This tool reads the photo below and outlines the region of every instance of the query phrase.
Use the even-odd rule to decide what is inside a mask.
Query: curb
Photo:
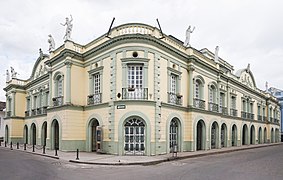
[[[235,149],[231,149],[223,151],[218,151],[205,153],[199,154],[195,154],[184,156],[177,157],[173,157],[165,158],[160,160],[145,162],[129,162],[123,163],[119,162],[115,163],[99,162],[82,161],[78,160],[69,160],[69,162],[81,164],[101,165],[123,166],[132,165],[139,165],[146,166],[159,164],[164,162],[173,161],[177,161],[179,160],[192,158],[208,156],[213,155],[228,153],[234,152],[247,150],[254,149],[269,147],[274,146],[283,145],[283,143],[278,143],[274,144],[270,144],[259,146],[250,147]]]
[[[253,149],[264,148],[268,147],[275,146],[283,145],[283,143],[276,143],[274,144],[264,144],[266,145],[247,147],[247,146],[243,148],[231,149],[220,151],[209,152],[207,151],[203,153],[197,154],[193,154],[176,157],[167,157],[163,159],[156,160],[145,162],[116,162],[111,163],[105,162],[92,162],[88,161],[72,160],[66,160],[72,163],[84,164],[97,165],[121,166],[138,165],[147,166],[159,164],[164,162],[173,161],[177,161],[179,160],[192,158],[201,157],[213,155],[228,153],[247,150]],[[35,152],[26,151],[17,149],[14,149],[15,151],[37,155],[49,158],[58,159],[60,159],[60,157],[46,154],[42,154]],[[9,148],[7,148],[0,146],[1,149],[4,149],[9,150]]]

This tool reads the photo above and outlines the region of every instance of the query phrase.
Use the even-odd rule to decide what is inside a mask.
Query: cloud
[[[113,0],[96,1],[88,0],[38,1],[34,0],[20,1],[1,1],[0,12],[0,74],[3,75],[6,69],[12,66],[20,73],[20,78],[26,79],[30,76],[31,70],[38,56],[38,49],[42,48],[45,53],[48,49],[47,36],[52,33],[57,47],[63,44],[63,37],[65,32],[65,28],[59,24],[64,22],[66,17],[72,14],[74,25],[72,35],[73,40],[81,44],[85,44],[107,32],[113,17],[117,17],[113,25],[116,26],[126,23],[133,22],[139,22],[148,24],[158,27],[156,20],[158,17],[164,34],[170,34],[181,40],[185,40],[185,31],[189,25],[196,26],[196,29],[191,37],[191,43],[193,47],[200,49],[205,47],[213,51],[216,45],[220,46],[219,55],[235,67],[235,70],[246,67],[249,62],[251,65],[251,69],[256,79],[259,88],[264,89],[265,80],[271,85],[283,89],[282,77],[280,69],[283,65],[282,57],[283,47],[283,36],[281,35],[283,31],[283,25],[279,21],[283,16],[280,9],[283,5],[283,1],[275,0],[271,2],[263,0],[247,0],[243,1],[235,0],[218,0],[214,1],[208,0],[181,0],[169,1],[155,0],[135,1],[123,0],[119,1]],[[1,90],[5,85],[4,75],[0,84]],[[4,92],[0,90],[0,100],[5,99]]]

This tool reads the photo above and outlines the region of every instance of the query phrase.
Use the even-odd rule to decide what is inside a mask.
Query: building
[[[4,131],[5,133],[4,128],[4,124],[5,110],[6,104],[5,102],[1,102],[0,100],[0,142],[4,140]]]
[[[283,126],[282,128],[283,119],[282,115],[283,111],[283,91],[279,89],[273,87],[269,87],[271,88],[268,88],[268,92],[272,94],[272,95],[276,97],[279,102],[280,106],[281,116],[281,142],[283,139]]]
[[[207,49],[197,50],[192,47],[185,47],[180,40],[162,33],[159,29],[145,24],[125,24],[114,28],[107,33],[85,45],[81,45],[69,40],[49,54],[41,54],[35,63],[29,79],[23,80],[14,78],[8,82],[5,88],[7,100],[7,111],[5,121],[5,140],[9,142],[18,142],[31,144],[44,145],[50,149],[58,149],[64,151],[73,151],[78,148],[82,151],[97,151],[105,153],[121,155],[154,155],[170,153],[173,147],[178,151],[187,151],[206,150],[225,147],[278,142],[280,124],[278,120],[280,115],[279,104],[275,97],[258,89],[249,65],[233,74],[233,66],[221,58],[216,58],[214,54]]]

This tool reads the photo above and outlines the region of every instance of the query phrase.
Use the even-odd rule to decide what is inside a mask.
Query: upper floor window
[[[266,112],[264,111],[266,111],[264,106],[262,109],[262,116],[265,116]]]
[[[236,97],[235,96],[231,96],[231,109],[236,109]]]
[[[30,98],[27,98],[27,104],[26,105],[27,107],[26,108],[28,112],[30,109],[30,104],[31,106],[30,102]]]
[[[89,90],[89,94],[87,98],[88,105],[90,105],[97,104],[102,102],[102,92],[101,94],[102,88],[102,82],[103,70],[104,66],[99,66],[98,68],[98,64],[96,64],[96,68],[92,69],[89,72],[88,70],[89,76],[89,86],[90,86]]]
[[[57,84],[57,95],[58,97],[63,96],[63,79],[61,75],[58,79]]]
[[[128,65],[128,88],[133,89],[139,89],[143,88],[143,66],[141,65]]]
[[[93,81],[94,87],[94,94],[99,94],[101,89],[100,87],[100,83],[101,79],[100,78],[100,74],[98,73],[93,75],[93,79],[94,83]]]
[[[173,74],[171,74],[170,77],[170,93],[176,94],[177,92],[177,76]]]
[[[53,106],[59,106],[63,105],[64,88],[64,75],[63,75],[59,72],[58,71],[56,76],[55,74],[54,80],[55,86],[54,90],[55,88],[54,96],[56,97],[52,98],[53,102]]]
[[[35,110],[38,106],[38,102],[36,101],[38,101],[37,96],[34,96],[33,101],[33,107]]]
[[[149,59],[145,58],[143,58],[136,56],[138,57],[123,58],[121,59],[122,65],[122,99],[140,99],[147,100],[148,98],[148,87],[147,89],[148,83],[148,73]],[[159,97],[153,96],[153,98],[157,98]]]
[[[216,93],[217,95],[216,91],[216,87],[214,85],[210,85],[209,90],[209,102],[214,103],[216,102]]]
[[[218,104],[216,104],[217,92],[216,87],[212,84],[210,85],[209,86],[209,100],[208,107],[209,111],[211,111],[218,112],[219,110]]]
[[[202,95],[203,91],[203,84],[201,80],[199,79],[198,78],[195,82],[195,86],[194,90],[195,94],[194,97],[197,99],[203,99],[203,93]]]

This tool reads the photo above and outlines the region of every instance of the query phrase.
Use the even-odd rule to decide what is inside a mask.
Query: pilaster
[[[15,105],[16,107],[15,101],[15,97],[16,91],[12,91],[12,107],[11,105],[12,109],[11,112],[11,116],[15,116]]]
[[[193,86],[193,72],[195,69],[194,65],[190,64],[188,69],[189,71],[189,76],[188,80],[189,78],[189,83],[188,83],[189,85],[188,92],[189,90],[188,95],[189,93],[188,100],[188,104],[191,108],[193,105],[193,91],[194,93]]]
[[[69,59],[68,58],[65,62],[66,68],[66,104],[71,104],[71,71],[72,61]]]

